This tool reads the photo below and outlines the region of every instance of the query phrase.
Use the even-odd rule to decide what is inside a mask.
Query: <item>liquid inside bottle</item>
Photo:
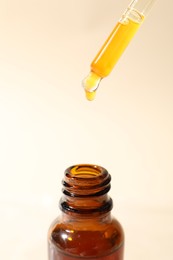
[[[77,260],[82,259],[97,260],[122,260],[123,258],[123,251],[124,251],[123,247],[121,247],[114,252],[110,254],[105,256],[91,257],[86,257],[81,255],[79,256],[66,255],[65,253],[59,252],[55,246],[53,246],[49,249],[50,251],[49,259],[52,260],[56,260],[54,259],[61,260]],[[89,235],[88,239],[90,240],[91,237]]]
[[[48,239],[49,260],[65,260],[86,259],[95,260],[93,259],[110,260],[123,260],[124,244],[124,234],[121,225],[111,214],[112,205],[112,200],[107,193],[110,188],[110,182],[111,178],[107,170],[102,167],[93,165],[77,165],[71,167],[66,170],[63,185],[64,186],[63,191],[64,195],[60,201],[60,208],[62,213],[52,224],[49,230]]]

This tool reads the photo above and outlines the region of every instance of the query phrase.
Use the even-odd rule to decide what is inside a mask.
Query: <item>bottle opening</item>
[[[96,196],[107,193],[110,188],[110,185],[111,177],[107,170],[101,166],[89,164],[81,164],[79,165],[75,165],[70,167],[66,169],[65,173],[65,177],[63,183],[64,188],[63,190],[66,195],[73,196]]]
[[[86,179],[91,178],[102,177],[107,171],[102,167],[95,165],[78,165],[70,167],[69,171],[67,172],[71,174],[71,177],[84,178],[82,179],[88,178]]]
[[[68,211],[72,213],[88,214],[92,213],[93,214],[99,214],[99,212],[105,213],[111,210],[112,206],[112,201],[107,194],[110,189],[110,185],[111,177],[107,170],[101,166],[89,164],[82,164],[76,165],[70,167],[66,169],[64,178],[63,183],[63,190],[64,196],[60,203],[62,211]]]

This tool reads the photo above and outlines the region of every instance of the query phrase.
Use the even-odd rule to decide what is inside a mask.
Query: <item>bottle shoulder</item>
[[[116,219],[112,217],[102,220],[93,218],[85,219],[72,219],[68,221],[64,221],[63,218],[59,217],[52,224],[49,230],[49,241],[53,243],[56,247],[69,253],[78,254],[83,254],[87,256],[95,255],[99,253],[100,254],[111,251],[114,251],[122,245],[124,241],[124,233],[121,224]]]
[[[59,215],[52,223],[49,229],[52,230],[56,230],[60,228],[64,230],[68,229],[81,230],[98,230],[103,231],[109,228],[109,229],[116,230],[121,233],[122,232],[123,234],[123,228],[121,224],[115,217],[110,215],[110,216],[103,218],[96,218],[91,216],[87,218],[87,217],[82,218],[80,217],[72,217],[64,218],[63,216]]]

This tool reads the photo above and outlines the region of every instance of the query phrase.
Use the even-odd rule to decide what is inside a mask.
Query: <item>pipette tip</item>
[[[93,72],[90,72],[88,76],[82,81],[82,85],[85,91],[86,97],[89,101],[91,101],[95,99],[96,94],[96,90],[98,89],[101,79],[102,78]]]

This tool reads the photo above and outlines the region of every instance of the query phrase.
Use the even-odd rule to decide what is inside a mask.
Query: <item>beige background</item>
[[[4,1],[0,0],[0,172],[1,176],[0,189],[1,216],[0,259],[11,260],[47,260],[46,235],[49,224],[58,213],[58,199],[61,195],[61,181],[65,168],[76,163],[90,163],[99,164],[108,169],[113,177],[111,195],[115,202],[113,213],[121,220],[126,232],[126,259],[131,260],[161,259],[168,260],[172,259],[173,224],[173,192],[172,188],[173,178],[173,119],[173,25],[172,16],[173,4],[171,0],[157,2],[143,25],[109,77],[103,80],[94,102],[87,102],[80,82],[87,75],[91,61],[125,9],[129,1],[125,0],[73,0],[69,1],[49,0],[14,0]]]

